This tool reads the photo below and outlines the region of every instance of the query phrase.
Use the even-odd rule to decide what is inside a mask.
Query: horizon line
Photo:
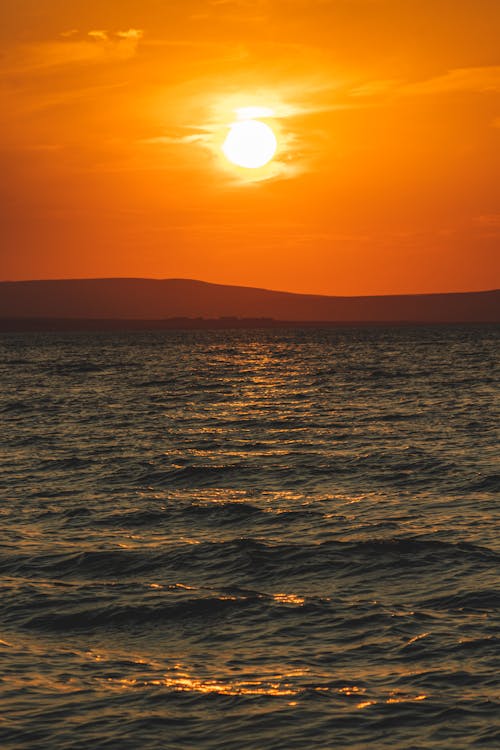
[[[201,279],[196,279],[185,277],[149,277],[135,276],[127,277],[115,276],[105,277],[92,277],[45,278],[37,279],[8,279],[0,280],[0,284],[44,283],[86,281],[138,281],[161,282],[174,281],[187,282],[212,286],[240,288],[273,293],[300,296],[347,298],[347,299],[358,298],[401,297],[411,297],[434,296],[468,294],[486,294],[500,292],[500,287],[487,289],[454,291],[382,293],[372,294],[343,294],[306,292],[272,289],[264,287],[206,281]]]

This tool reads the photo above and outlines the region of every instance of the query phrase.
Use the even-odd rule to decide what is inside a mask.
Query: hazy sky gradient
[[[3,0],[0,11],[1,71],[0,75],[2,187],[0,279],[120,276],[183,277],[304,292],[362,294],[476,290],[500,287],[500,3],[496,0],[189,0],[154,0]],[[256,173],[230,167],[219,150],[237,107],[270,107],[280,147],[275,161]]]

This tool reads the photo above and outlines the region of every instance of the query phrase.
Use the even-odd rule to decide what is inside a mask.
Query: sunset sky
[[[0,279],[139,276],[161,278],[176,277],[323,294],[375,294],[479,290],[500,287],[500,0],[13,0],[2,0],[0,12],[1,58],[0,72],[2,169]],[[271,126],[279,145],[274,159],[258,170],[233,166],[221,150],[231,124],[247,114]]]

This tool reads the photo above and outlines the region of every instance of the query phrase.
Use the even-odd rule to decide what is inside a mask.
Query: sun
[[[233,164],[240,167],[251,169],[257,169],[266,165],[273,157],[277,148],[277,139],[272,129],[267,124],[255,119],[246,119],[232,124],[225,140],[222,146],[222,150],[228,160]]]

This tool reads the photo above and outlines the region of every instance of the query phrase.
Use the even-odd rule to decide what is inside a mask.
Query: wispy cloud
[[[458,92],[480,93],[495,92],[500,92],[500,66],[483,66],[452,69],[441,75],[414,82],[404,82],[399,79],[392,79],[368,81],[351,89],[349,93],[351,97],[375,97],[387,95],[398,96],[410,96],[431,95]]]
[[[84,32],[74,29],[61,32],[58,39],[51,41],[14,47],[9,50],[4,59],[4,74],[30,74],[59,67],[78,64],[111,62],[129,59],[136,54],[138,44],[142,38],[144,32],[140,29],[132,29],[113,31],[94,29]]]
[[[349,92],[350,97],[365,98],[375,97],[395,91],[400,85],[400,81],[396,79],[384,79],[382,80],[376,80],[363,83],[351,89]]]
[[[144,31],[140,29],[131,28],[125,31],[117,31],[116,36],[121,39],[127,39],[138,40],[144,37]]]
[[[92,39],[96,41],[108,41],[109,39],[108,32],[104,30],[92,30],[88,32],[88,36]]]
[[[166,135],[141,139],[140,143],[147,145],[177,145],[197,143],[203,144],[207,142],[208,134],[199,133],[198,134],[184,135]]]
[[[401,94],[432,94],[450,92],[500,92],[500,66],[486,66],[482,67],[470,67],[453,69],[442,75],[422,81],[403,85],[398,89]]]

